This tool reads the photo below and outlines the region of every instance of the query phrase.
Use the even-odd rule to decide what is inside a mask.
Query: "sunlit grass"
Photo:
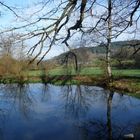
[[[29,76],[35,76],[50,75],[50,76],[57,75],[68,75],[66,74],[74,75],[78,75],[76,74],[83,75],[89,75],[98,76],[102,76],[104,73],[103,69],[102,69],[99,67],[87,67],[82,69],[78,72],[76,72],[73,68],[72,70],[68,69],[68,70],[66,69],[58,68],[50,70],[49,71],[45,73],[44,71],[38,70],[34,71],[30,71],[26,72],[28,75]],[[125,69],[121,70],[117,69],[113,69],[113,76],[120,76],[135,77],[140,77],[140,69]]]
[[[125,69],[121,70],[113,70],[113,75],[118,76],[125,76],[136,77],[140,77],[140,69]]]

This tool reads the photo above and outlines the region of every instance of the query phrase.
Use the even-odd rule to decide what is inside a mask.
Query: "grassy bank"
[[[96,67],[86,67],[88,68],[84,68],[78,72],[74,72],[76,71],[74,69],[69,72],[71,75],[78,75],[76,74],[83,76],[83,75],[88,76],[95,76],[93,77],[103,76],[104,74],[104,70],[100,69],[102,68]],[[25,73],[29,76],[35,76],[39,77],[37,76],[47,75],[51,76],[62,75],[67,75],[67,69],[57,68],[55,69],[49,70],[49,71],[45,73],[44,71],[39,70],[33,71],[29,71]],[[130,77],[139,77],[140,79],[140,69],[120,69],[122,70],[117,69],[113,69],[112,72],[113,72],[113,76],[116,77],[120,77],[118,76],[123,77],[121,76]]]
[[[139,94],[140,96],[140,70],[138,69],[126,69],[121,70],[113,69],[113,82],[108,85],[107,84],[108,81],[107,80],[104,75],[104,71],[98,67],[93,68],[89,67],[88,68],[84,68],[80,71],[77,74],[74,70],[70,71],[70,72],[69,76],[66,69],[58,68],[48,71],[47,72],[43,70],[30,71],[26,71],[24,74],[24,75],[16,77],[10,75],[6,77],[2,77],[0,81],[2,83],[18,83],[16,82],[25,83],[35,83],[39,82],[57,84],[63,85],[68,84],[79,84],[92,85],[96,85],[110,88],[123,92],[133,93],[138,95]]]

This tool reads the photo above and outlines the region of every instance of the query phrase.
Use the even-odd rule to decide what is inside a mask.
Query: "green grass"
[[[57,69],[53,69],[49,71],[49,72],[45,74],[43,71],[39,70],[33,71],[29,71],[27,72],[28,76],[34,76],[41,77],[43,75],[48,75],[52,76],[57,75],[55,76],[60,75],[67,75],[67,70],[65,69],[59,68],[55,68]],[[85,67],[87,68],[83,68],[78,74],[74,69],[70,72],[68,72],[68,74],[75,75],[79,74],[82,75],[89,75],[98,76],[102,76],[103,72],[103,70],[101,68],[97,67]],[[140,77],[140,69],[122,69],[124,70],[113,69],[113,76],[117,76],[116,77],[120,76],[135,77]]]
[[[42,74],[44,73],[40,70],[35,70],[33,71],[28,71],[27,70],[26,75],[36,77],[44,75]]]
[[[113,70],[113,75],[116,76],[123,76],[136,77],[140,77],[140,69],[125,69],[121,70]]]
[[[101,68],[97,67],[92,67],[94,68],[91,67],[87,68],[89,67],[82,69],[80,73],[82,75],[97,75],[98,76],[103,74],[103,70]]]
[[[96,68],[86,68],[82,69],[79,73],[74,70],[74,69],[71,70],[69,69],[67,74],[67,69],[58,68],[50,70],[48,73],[46,71],[46,75],[54,76],[55,75],[65,75],[69,74],[74,75],[80,74],[81,75],[100,75],[104,72],[98,67],[94,67]],[[31,71],[25,72],[29,75],[27,76],[41,76],[45,73],[40,70],[35,70],[37,71]]]
[[[93,68],[95,67],[91,68],[83,68],[80,72],[76,72],[73,68],[72,70],[68,69],[69,70],[65,69],[59,68],[51,70],[49,73],[49,75],[65,75],[69,74],[74,75],[80,74],[81,75],[100,75],[104,72],[98,67]]]
[[[24,72],[24,76],[26,77],[22,77],[20,78],[23,78],[23,83],[27,83],[46,82],[54,84],[62,85],[65,84],[81,84],[79,83],[86,84],[99,85],[104,84],[106,78],[104,76],[104,71],[99,67],[86,67],[82,69],[81,70],[79,73],[76,73],[74,69],[69,73],[67,75],[66,69],[63,69],[59,67],[51,70],[45,73],[45,71],[41,70],[28,71]],[[122,69],[124,70],[113,69],[113,73],[114,79],[112,85],[109,87],[113,87],[111,88],[124,92],[122,91],[129,93],[134,93],[134,96],[139,97],[140,97],[139,92],[140,94],[140,69]],[[14,77],[10,75],[6,77],[4,77],[1,79],[0,80],[1,83],[18,83],[18,82],[22,83],[22,80],[19,79],[20,77]]]

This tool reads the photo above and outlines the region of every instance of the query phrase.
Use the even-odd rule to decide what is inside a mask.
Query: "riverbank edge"
[[[55,76],[40,76],[20,77],[13,77],[1,78],[0,81],[1,84],[5,84],[16,83],[20,84],[31,83],[42,83],[47,84],[62,85],[66,85],[70,84],[77,85],[79,84],[84,85],[96,86],[100,86],[107,89],[120,92],[123,93],[129,94],[130,95],[135,96],[140,98],[140,78],[138,77],[114,77],[110,83],[107,78],[103,77],[90,76],[72,75],[57,75]]]

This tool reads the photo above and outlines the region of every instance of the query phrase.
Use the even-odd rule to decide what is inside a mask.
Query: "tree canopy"
[[[27,41],[33,39],[34,39],[34,44],[29,48],[28,54],[33,55],[37,49],[37,52],[33,59],[33,61],[40,56],[44,47],[46,48],[45,53],[43,50],[43,54],[40,59],[39,62],[45,57],[52,47],[54,45],[59,44],[63,44],[70,48],[71,39],[76,38],[79,34],[82,38],[85,35],[92,35],[92,38],[98,38],[96,39],[103,38],[105,41],[108,37],[108,23],[111,15],[111,26],[110,26],[112,33],[110,37],[114,39],[118,38],[121,34],[128,32],[135,36],[139,30],[139,24],[138,26],[140,15],[140,0],[125,0],[127,1],[122,0],[42,0],[35,3],[30,7],[22,9],[14,8],[10,5],[5,2],[0,1],[0,5],[4,7],[10,11],[14,15],[16,19],[16,23],[12,24],[12,27],[8,27],[5,29],[1,29],[0,35],[7,33],[13,32],[20,33],[18,39],[23,41]],[[31,9],[35,6],[35,10]],[[107,12],[110,10],[112,12]],[[109,2],[110,1],[110,5]]]

